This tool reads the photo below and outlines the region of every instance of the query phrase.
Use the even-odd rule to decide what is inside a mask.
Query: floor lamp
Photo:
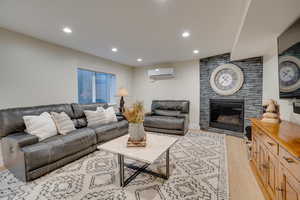
[[[124,97],[127,96],[128,96],[128,92],[126,88],[120,88],[118,91],[117,96],[122,98],[120,98],[120,103],[119,112],[122,113],[125,111],[124,104],[125,104]]]

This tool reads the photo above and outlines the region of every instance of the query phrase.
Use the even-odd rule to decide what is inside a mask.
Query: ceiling
[[[0,27],[25,34],[43,40],[91,54],[131,66],[142,66],[195,59],[230,52],[236,39],[236,34],[240,28],[248,0],[87,0],[28,0],[24,1],[16,0],[0,0]],[[70,27],[74,33],[67,35],[61,31],[64,26]],[[181,36],[183,31],[189,31],[191,35],[188,39]],[[118,48],[118,52],[111,52],[112,47]],[[199,54],[192,54],[195,49],[199,50]],[[144,62],[137,62],[137,58],[142,58]]]
[[[264,55],[280,33],[281,33],[300,16],[300,0],[87,0],[28,0],[24,1],[16,0],[0,0],[0,27],[25,34],[43,40],[84,52],[131,66],[144,66],[196,59],[231,52],[231,59],[235,60]],[[73,30],[73,34],[65,34],[62,30],[66,25]],[[185,31],[190,32],[190,37],[184,39],[181,35]],[[112,52],[111,48],[117,48],[119,52]],[[195,49],[199,50],[198,54],[192,53]],[[142,58],[143,62],[138,62],[137,58]]]
[[[274,47],[274,43],[279,35],[285,30],[295,21],[300,17],[300,0],[252,0],[248,2],[245,14],[239,31],[236,36],[236,40],[231,52],[231,60],[237,60],[254,57],[261,56],[268,52],[270,47]]]

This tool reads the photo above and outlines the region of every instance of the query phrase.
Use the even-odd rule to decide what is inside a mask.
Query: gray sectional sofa
[[[146,131],[155,132],[166,133],[170,134],[185,135],[188,130],[189,120],[189,106],[190,102],[186,100],[153,100],[151,107],[151,113],[146,114],[144,122],[144,126]]]
[[[0,137],[2,144],[2,152],[5,167],[9,169],[18,179],[25,181],[30,181],[73,161],[96,150],[97,144],[105,142],[128,133],[128,122],[121,116],[117,116],[118,122],[109,123],[109,124],[87,127],[87,121],[83,111],[86,110],[95,110],[99,106],[107,107],[107,104],[92,104],[82,105],[74,103],[72,104],[65,104],[41,106],[0,110]],[[39,142],[38,138],[25,132],[25,125],[22,117],[26,115],[38,115],[44,112],[64,112],[68,114],[74,123],[77,129],[65,135],[58,135],[51,137]]]

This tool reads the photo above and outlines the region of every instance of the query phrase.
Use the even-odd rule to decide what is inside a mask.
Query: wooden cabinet
[[[282,165],[279,170],[279,176],[277,187],[278,195],[278,200],[300,200],[300,183],[290,172],[286,170],[286,168]]]
[[[259,171],[258,171],[261,176],[262,180],[265,182],[266,182],[267,176],[267,162],[266,164],[267,151],[263,144],[259,141],[258,145],[259,145],[258,155],[259,159],[258,166],[257,166]]]
[[[300,126],[287,122],[283,122],[279,125],[268,124],[260,122],[258,119],[251,119],[253,125],[252,132],[252,140],[251,161],[255,171],[258,176],[258,181],[260,181],[264,191],[266,190],[267,198],[273,200],[300,200]],[[290,133],[294,130],[293,134]]]
[[[259,158],[259,153],[258,155],[259,149],[258,143],[257,141],[257,137],[254,135],[252,138],[252,144],[251,157],[253,162],[258,166]]]
[[[270,195],[271,195],[272,199],[276,199],[276,185],[277,187],[276,180],[277,174],[276,174],[278,170],[278,163],[277,159],[271,152],[267,152],[266,157],[265,163],[266,167],[266,177],[265,181],[266,185],[266,188]]]

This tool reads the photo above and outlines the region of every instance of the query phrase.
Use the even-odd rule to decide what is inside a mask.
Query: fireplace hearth
[[[210,118],[209,123],[210,127],[221,129],[230,130],[230,131],[243,132],[244,130],[244,100],[228,99],[210,99]]]

